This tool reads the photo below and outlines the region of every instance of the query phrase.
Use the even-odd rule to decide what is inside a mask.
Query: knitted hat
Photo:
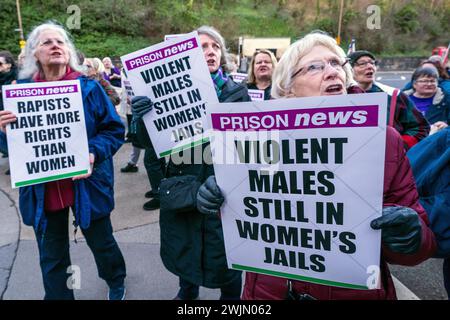
[[[359,50],[350,54],[348,57],[350,59],[350,63],[353,68],[354,65],[356,61],[357,63],[357,60],[364,56],[367,56],[375,60],[375,56],[370,52],[365,50]]]

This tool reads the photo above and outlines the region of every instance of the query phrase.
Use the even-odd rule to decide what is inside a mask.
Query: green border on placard
[[[252,267],[235,264],[232,264],[232,268],[244,271],[248,271],[258,273],[279,277],[287,278],[297,280],[305,281],[309,282],[323,285],[334,286],[352,289],[365,290],[370,289],[366,286],[357,285],[345,283],[313,278],[309,277],[292,274],[276,271],[263,269]]]
[[[88,170],[84,170],[80,171],[64,174],[53,176],[42,178],[24,181],[19,182],[15,183],[15,187],[21,187],[29,185],[35,184],[52,181],[63,179],[80,175],[89,173],[88,172]]]
[[[201,140],[195,141],[185,145],[171,149],[170,149],[159,154],[161,158],[171,154],[179,152],[183,150],[189,149],[195,147],[195,146],[203,144],[209,141],[209,137],[205,138],[204,138]]]

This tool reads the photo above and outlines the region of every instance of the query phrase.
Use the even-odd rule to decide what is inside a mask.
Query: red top
[[[62,180],[49,182],[45,184],[44,206],[45,212],[51,212],[58,211],[65,208],[70,207],[74,205],[74,193],[73,182],[71,178],[67,179]],[[73,71],[69,66],[67,66],[65,75],[59,80],[73,80],[77,79],[81,73]],[[40,73],[36,73],[33,77],[34,82],[46,82],[47,80],[43,79]]]

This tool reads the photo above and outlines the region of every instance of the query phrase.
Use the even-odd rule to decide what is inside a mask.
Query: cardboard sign
[[[3,94],[5,110],[11,110],[17,117],[17,121],[7,126],[7,135],[12,188],[14,188],[52,181],[64,179],[88,173],[90,171],[88,141],[85,125],[85,119],[80,84],[79,80],[21,84],[4,86]]]
[[[248,93],[252,101],[264,101],[264,90],[252,89],[248,89]]]
[[[235,72],[230,74],[234,82],[239,83],[240,83],[247,80],[248,75],[244,73],[239,73]]]
[[[136,96],[148,96],[153,103],[153,109],[144,116],[144,122],[157,154],[160,158],[203,143],[209,140],[203,136],[204,128],[205,111],[209,103],[217,103],[218,99],[202,50],[197,33],[193,32],[121,57],[123,65]]]
[[[216,104],[208,108],[208,119],[212,129],[211,142],[216,180],[225,198],[221,213],[228,264],[230,268],[322,284],[357,289],[371,289],[379,287],[380,232],[370,228],[370,222],[381,215],[383,199],[383,191],[386,133],[386,105],[387,97],[385,93],[282,99],[259,102]]]

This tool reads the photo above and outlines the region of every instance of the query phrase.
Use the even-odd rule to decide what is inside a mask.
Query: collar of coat
[[[437,87],[437,91],[434,96],[433,99],[432,104],[435,105],[441,103],[444,98],[444,94],[443,90],[439,87]],[[410,97],[414,92],[416,90],[412,89],[410,89],[403,92]]]

